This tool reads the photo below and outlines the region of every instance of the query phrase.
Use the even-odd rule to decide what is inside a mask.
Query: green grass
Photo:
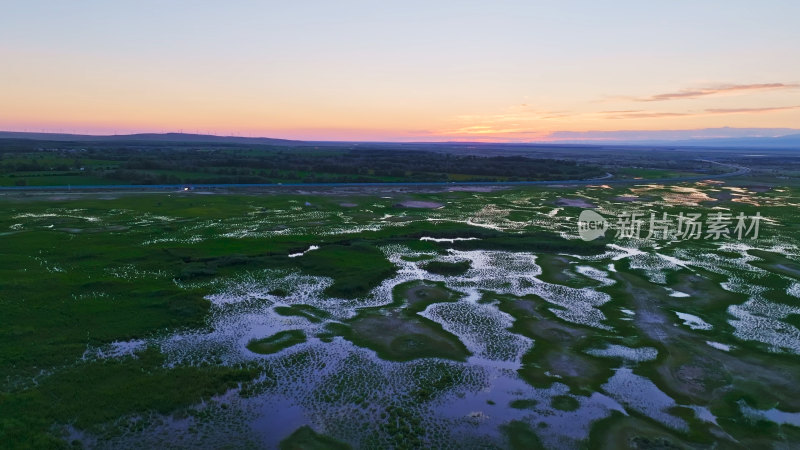
[[[515,319],[511,331],[535,339],[535,345],[523,355],[522,364],[518,371],[521,377],[532,385],[538,387],[546,387],[555,382],[566,382],[574,394],[585,395],[600,389],[601,385],[612,375],[613,362],[603,359],[590,357],[581,351],[593,343],[597,338],[595,329],[564,322],[558,319],[544,300],[533,296],[521,298],[508,295],[486,294],[483,299],[490,301],[498,301],[498,309],[509,314]]]
[[[330,314],[324,311],[309,305],[297,304],[299,305],[281,306],[275,307],[274,311],[279,314],[285,316],[296,316],[303,317],[314,323],[319,323],[326,319],[330,318]]]
[[[46,378],[37,386],[20,391],[0,394],[0,448],[26,448],[57,447],[62,445],[49,432],[53,424],[71,424],[80,429],[100,431],[94,427],[131,415],[145,415],[150,413],[167,414],[223,392],[255,377],[259,371],[245,368],[209,367],[163,367],[163,358],[156,349],[148,349],[132,357],[87,363],[63,369]]]
[[[508,441],[509,448],[516,450],[533,450],[545,448],[536,434],[530,426],[530,425],[522,421],[513,421],[501,426],[501,430],[506,437]]]
[[[334,283],[326,289],[326,294],[335,297],[353,298],[365,294],[371,289],[393,274],[396,269],[385,257],[382,253],[373,246],[358,241],[350,245],[336,245],[324,246],[319,249],[308,253],[298,259],[298,265],[304,272],[314,275],[328,276],[334,278]]]
[[[403,314],[413,317],[418,313],[423,311],[430,305],[436,303],[456,301],[461,294],[446,288],[443,283],[434,283],[426,281],[413,281],[396,285],[393,291],[394,306],[403,306]]]
[[[255,395],[278,383],[265,366],[223,366],[219,361],[194,366],[170,365],[154,346],[129,357],[82,361],[84,351],[123,340],[168,337],[179,331],[206,332],[212,324],[208,296],[233,279],[258,279],[266,269],[327,277],[333,282],[324,295],[347,298],[353,304],[397,270],[380,248],[398,245],[429,254],[410,259],[423,261],[445,253],[450,248],[531,251],[544,270],[541,280],[577,288],[590,286],[610,294],[611,300],[600,307],[613,331],[595,330],[558,319],[555,306],[535,296],[519,297],[484,292],[483,301],[514,318],[509,331],[534,339],[534,346],[522,357],[521,378],[534,386],[568,385],[571,394],[553,399],[553,407],[567,411],[575,408],[575,397],[600,391],[621,360],[586,355],[585,350],[608,344],[658,348],[659,358],[634,365],[635,374],[645,376],[680,404],[708,406],[726,432],[751,448],[798,441],[798,429],[745,418],[739,409],[742,402],[758,409],[800,410],[796,355],[774,353],[761,343],[734,338],[728,307],[746,302],[749,296],[726,291],[719,285],[728,278],[699,267],[668,272],[667,285],[692,294],[690,299],[675,298],[624,261],[616,261],[615,285],[605,287],[573,270],[579,260],[559,254],[598,254],[606,243],[562,239],[557,233],[565,230],[530,223],[509,233],[473,226],[455,220],[427,221],[426,217],[458,211],[461,218],[474,216],[489,202],[513,210],[508,217],[523,224],[531,218],[529,207],[541,195],[559,196],[563,193],[529,189],[487,193],[416,194],[413,198],[446,204],[437,212],[393,208],[400,199],[351,194],[343,197],[306,194],[201,195],[168,193],[153,195],[113,193],[65,197],[69,194],[9,195],[0,199],[0,447],[41,448],[61,446],[59,427],[68,424],[102,437],[125,431],[118,425],[133,417],[178,413],[240,385],[243,395]],[[420,433],[425,425],[414,405],[461,393],[469,351],[457,337],[419,314],[431,305],[460,299],[441,282],[418,281],[395,286],[391,305],[355,309],[355,316],[333,324],[331,315],[314,306],[298,304],[289,286],[269,291],[279,298],[275,313],[328,325],[325,343],[340,335],[390,361],[411,361],[429,370],[404,390],[397,406],[373,405],[368,398],[327,398],[374,409],[397,446]],[[714,434],[685,407],[670,412],[689,422],[690,431],[678,434],[635,412],[628,417],[612,417],[595,423],[587,447],[612,448],[628,445],[708,445]],[[770,302],[793,306],[797,300],[785,292],[796,277],[797,261],[778,252],[752,250],[752,265],[768,271],[754,282],[771,288],[762,295]],[[730,202],[717,204],[750,214],[757,209],[781,224],[761,229],[765,235],[790,240],[800,232],[795,209],[769,204],[759,208]],[[619,308],[639,310],[650,304],[666,315],[668,332],[663,340],[648,337],[649,328],[625,319]],[[536,424],[513,422],[503,428],[509,447],[534,448],[538,443]],[[287,330],[250,344],[256,351],[275,352],[308,338],[298,330]],[[712,331],[694,333],[678,325],[673,310],[696,314],[714,326]],[[290,232],[258,235],[277,228],[268,219],[277,211],[285,211]],[[680,243],[685,249],[734,257],[705,242]],[[300,433],[299,446],[327,440],[309,429]],[[479,240],[438,243],[418,240],[422,235],[442,238],[475,237]],[[728,354],[705,345],[707,339],[734,345]],[[365,226],[386,213],[397,221],[377,227]],[[534,408],[530,399],[491,407]],[[222,232],[253,229],[253,236],[223,237]],[[623,192],[616,189],[596,193],[600,203]],[[312,245],[321,247],[295,259],[287,257]],[[783,321],[798,327],[800,314]],[[602,270],[605,262],[581,261]],[[351,209],[339,206],[345,201],[360,205]],[[291,364],[303,364],[301,354]]]
[[[167,269],[170,259],[161,252],[151,253],[139,247],[131,247],[113,233],[79,234],[70,239],[65,233],[47,232],[28,232],[15,235],[4,249],[0,264],[4,281],[0,286],[0,334],[4,343],[0,352],[0,377],[5,378],[34,373],[41,369],[64,364],[79,357],[87,346],[143,337],[161,329],[202,326],[209,304],[202,291],[180,288],[167,276],[129,280],[117,278],[105,270],[110,267],[134,264],[141,270]]]
[[[578,409],[580,405],[578,401],[575,398],[568,395],[559,395],[551,398],[551,406],[555,409],[563,411],[574,411]]]
[[[662,169],[634,168],[621,168],[614,171],[614,175],[621,178],[641,178],[650,179],[673,178],[698,176],[702,176],[702,174],[688,171],[681,171]]]
[[[404,316],[401,312],[395,311],[386,313],[376,312],[362,313],[346,324],[332,324],[329,328],[334,334],[342,336],[360,346],[372,349],[383,359],[394,361],[407,361],[423,358],[440,358],[464,361],[471,354],[457,337],[447,332],[437,323],[425,318]]]
[[[518,399],[511,402],[509,406],[515,409],[534,409],[535,406],[538,405],[538,401],[534,399]]]
[[[246,345],[248,349],[255,353],[264,354],[271,354],[276,353],[291,346],[306,342],[306,334],[301,330],[285,330],[264,338],[252,340]]]
[[[471,265],[470,261],[452,262],[432,261],[422,265],[422,268],[431,273],[447,276],[455,276],[464,274],[470,269]]]
[[[232,183],[334,183],[491,180],[498,181],[528,179],[589,178],[604,173],[597,166],[560,159],[536,159],[523,157],[471,156],[434,152],[419,148],[413,152],[395,148],[390,151],[362,148],[351,148],[347,143],[342,147],[321,149],[311,146],[288,148],[277,145],[261,145],[146,142],[39,142],[17,139],[1,139],[0,144],[0,178],[12,175],[25,183],[41,175],[52,179],[50,185],[70,184],[58,176],[65,173],[87,175],[87,184],[111,184],[107,183],[93,183],[94,179],[113,179],[126,184]]]
[[[282,450],[345,450],[351,448],[350,446],[326,435],[320,434],[316,432],[308,426],[304,426],[299,428],[287,438],[281,442],[279,448]]]
[[[589,440],[593,448],[604,449],[638,448],[647,449],[675,449],[692,448],[691,444],[684,441],[673,432],[655,423],[635,417],[625,416],[615,411],[611,416],[597,422],[591,431]]]
[[[399,285],[393,290],[394,302],[386,306],[363,308],[356,317],[344,323],[330,324],[329,329],[334,335],[340,335],[358,345],[374,350],[381,358],[394,361],[407,361],[422,358],[430,358],[435,357],[463,361],[471,354],[457,337],[444,330],[441,325],[417,314],[431,304],[441,302],[454,301],[458,298],[451,292],[439,285],[416,282],[412,282]]]
[[[61,186],[100,185],[111,185],[124,184],[124,181],[106,179],[98,176],[84,175],[79,173],[71,174],[51,174],[35,176],[31,176],[26,174],[20,174],[13,176],[0,176],[0,186]]]

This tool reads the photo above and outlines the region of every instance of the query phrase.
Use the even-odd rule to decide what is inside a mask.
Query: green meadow
[[[800,258],[796,187],[735,185],[718,182],[668,185],[572,186],[513,189],[332,189],[137,193],[133,192],[6,194],[0,202],[0,448],[132,448],[173,443],[216,447],[233,440],[242,446],[293,448],[428,447],[454,443],[470,447],[527,448],[705,448],[717,442],[725,448],[760,448],[800,444]],[[569,200],[586,202],[611,222],[627,211],[661,214],[728,212],[763,216],[759,239],[628,239],[613,234],[589,243],[577,238],[579,208]],[[280,417],[292,426],[271,425]]]

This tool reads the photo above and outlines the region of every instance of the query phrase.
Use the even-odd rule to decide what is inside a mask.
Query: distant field
[[[621,168],[613,172],[617,178],[646,179],[665,179],[689,177],[693,177],[702,175],[701,173],[689,171],[681,171],[658,169],[630,168]]]
[[[12,176],[6,175],[0,177],[0,186],[48,186],[91,185],[106,185],[123,184],[122,180],[112,180],[96,176],[91,176],[83,175],[78,173],[66,175],[62,174],[42,174],[30,175],[23,173],[17,173]]]
[[[22,186],[61,185],[84,183],[88,185],[115,184],[237,184],[300,183],[421,182],[474,181],[523,181],[585,179],[603,176],[605,172],[596,165],[567,159],[488,155],[481,156],[420,150],[387,150],[378,144],[354,148],[320,147],[308,146],[300,148],[270,145],[249,147],[244,145],[214,145],[148,142],[126,143],[29,141],[0,139],[0,186]]]

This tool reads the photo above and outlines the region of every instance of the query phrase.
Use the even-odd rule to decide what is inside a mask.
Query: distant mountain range
[[[10,132],[0,131],[0,139],[20,139],[81,142],[138,142],[163,142],[235,144],[266,144],[270,145],[281,144],[295,144],[301,141],[256,137],[223,136],[180,133],[151,133],[120,135],[92,135],[49,133]]]
[[[692,130],[642,131],[564,132],[553,132],[547,141],[529,143],[529,145],[557,145],[561,144],[602,146],[615,145],[681,147],[779,149],[800,149],[800,130],[792,129],[745,129],[722,128],[718,129]],[[152,133],[121,135],[92,135],[49,133],[8,132],[0,131],[0,139],[20,139],[50,141],[93,142],[148,142],[214,144],[285,145],[304,145],[304,141],[256,137],[223,136],[180,133]],[[735,137],[704,137],[709,135],[718,136],[727,134]],[[441,144],[457,144],[457,142],[437,142]],[[782,135],[774,135],[780,132],[787,133]],[[389,144],[400,144],[395,141]],[[425,143],[415,143],[420,146]],[[479,142],[471,145],[481,145]]]
[[[591,139],[583,140],[579,139],[561,140],[556,142],[563,144],[588,145],[615,145],[685,147],[721,148],[725,147],[767,149],[800,149],[800,134],[794,134],[785,136],[769,137],[714,138],[682,139],[677,140],[657,139]]]
[[[794,134],[790,135],[773,137],[756,137],[728,138],[694,139],[674,141],[652,141],[653,144],[676,146],[718,147],[760,148],[777,149],[800,149],[800,134]]]
[[[733,147],[746,148],[750,147],[765,148],[800,148],[800,129],[788,128],[742,128],[720,127],[689,130],[627,130],[605,131],[557,131],[549,134],[546,140],[552,140],[567,144],[579,144],[646,145],[700,147]]]

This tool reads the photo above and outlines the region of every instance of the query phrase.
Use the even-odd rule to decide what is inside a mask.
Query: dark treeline
[[[165,145],[143,144],[129,145],[75,142],[0,141],[0,172],[9,176],[88,175],[131,184],[192,183],[346,182],[409,181],[450,181],[454,180],[501,181],[584,179],[603,175],[605,171],[594,165],[581,164],[573,160],[534,158],[519,156],[480,156],[431,151],[369,148],[333,148],[230,145],[232,146]]]

